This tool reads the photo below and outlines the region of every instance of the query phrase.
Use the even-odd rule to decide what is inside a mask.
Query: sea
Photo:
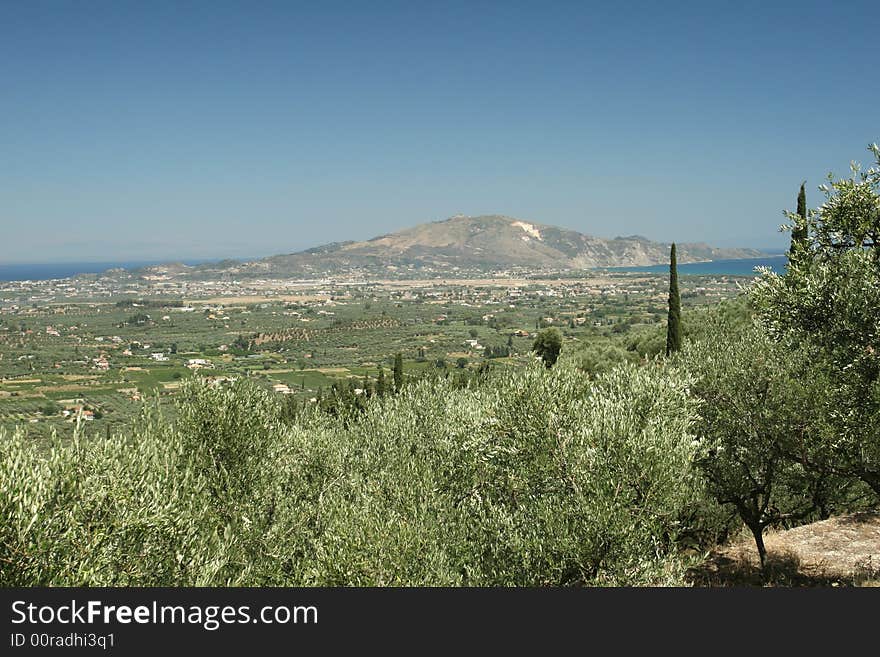
[[[0,281],[41,280],[59,279],[87,273],[100,273],[113,268],[135,269],[146,266],[160,264],[155,261],[127,261],[121,262],[52,263],[48,264],[0,264]],[[677,270],[680,275],[711,275],[756,276],[755,267],[766,266],[779,273],[784,272],[787,262],[786,255],[768,253],[767,257],[678,264]],[[662,273],[668,271],[668,264],[647,266],[606,268],[609,271],[642,272]],[[210,260],[194,260],[184,262],[189,265],[199,264]]]
[[[756,267],[768,267],[776,273],[784,273],[787,266],[787,256],[780,254],[769,254],[763,257],[744,259],[720,260],[707,262],[685,263],[678,263],[677,270],[679,275],[702,275],[757,276]],[[669,272],[669,264],[658,265],[608,268],[608,271],[617,271],[661,273]]]
[[[67,278],[80,274],[100,273],[113,268],[135,269],[147,266],[161,264],[156,260],[146,261],[63,263],[35,264],[0,264],[0,281],[46,280]],[[193,265],[208,261],[204,260],[188,261],[184,264]]]

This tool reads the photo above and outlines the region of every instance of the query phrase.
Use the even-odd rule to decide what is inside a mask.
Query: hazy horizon
[[[232,252],[213,256],[193,256],[182,254],[144,256],[139,254],[130,258],[109,257],[105,259],[84,257],[80,258],[64,258],[40,260],[8,259],[0,264],[12,266],[43,265],[74,265],[79,264],[98,265],[105,264],[119,266],[126,264],[143,265],[170,263],[182,263],[191,265],[228,260],[249,261],[279,255],[298,252],[325,245],[331,242],[321,242],[301,245],[294,248],[256,253],[244,254]],[[782,254],[787,250],[787,242],[778,245],[724,244],[710,243],[711,246],[723,248],[752,248],[771,255]],[[636,233],[624,233],[601,235],[591,234],[596,237],[607,239],[637,235]],[[693,240],[678,240],[678,242],[704,242],[705,240],[691,239]],[[364,241],[380,235],[378,233],[363,239]],[[344,241],[349,238],[344,238],[336,241]],[[534,219],[535,223],[544,223]],[[443,219],[435,219],[434,221],[443,221]],[[668,240],[655,240],[665,242]]]
[[[0,69],[5,83],[0,111],[0,219],[5,227],[0,263],[158,261],[264,257],[344,240],[361,240],[454,215],[502,214],[603,237],[639,234],[656,241],[706,242],[714,246],[783,250],[789,237],[777,231],[805,178],[811,208],[821,203],[818,187],[829,171],[845,177],[851,159],[868,161],[865,145],[880,138],[880,91],[860,65],[876,56],[874,28],[880,21],[880,5],[856,1],[841,11],[822,3],[765,3],[599,6],[580,4],[478,6],[455,2],[418,8],[394,2],[375,7],[328,4],[306,7],[289,4],[92,3],[8,3],[0,7]],[[846,51],[815,47],[821,43],[846,43]]]

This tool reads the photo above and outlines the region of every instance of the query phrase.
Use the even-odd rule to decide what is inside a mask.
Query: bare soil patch
[[[836,517],[787,530],[767,532],[764,538],[768,553],[765,571],[761,572],[757,551],[750,536],[743,535],[728,545],[714,550],[703,564],[691,570],[689,576],[692,583],[699,586],[880,586],[880,510]]]

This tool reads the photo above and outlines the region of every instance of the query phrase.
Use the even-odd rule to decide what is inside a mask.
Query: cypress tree
[[[676,255],[676,246],[674,242],[671,247],[670,258],[670,275],[668,309],[666,352],[667,356],[681,348],[682,335],[681,332],[681,306],[678,282]]]
[[[800,188],[797,200],[797,213],[798,217],[796,225],[792,228],[791,247],[790,245],[789,258],[793,257],[798,251],[806,249],[808,236],[806,200],[805,187],[806,181],[803,182]]]
[[[376,384],[376,392],[377,396],[384,396],[386,392],[386,379],[384,369],[381,365],[379,368]]]
[[[394,384],[396,393],[401,391],[403,384],[403,362],[402,355],[399,351],[395,357],[394,361],[393,374]]]
[[[799,191],[797,202],[797,213],[802,219],[806,219],[806,202],[805,187],[806,181],[803,181]]]

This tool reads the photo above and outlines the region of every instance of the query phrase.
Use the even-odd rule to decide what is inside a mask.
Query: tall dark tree
[[[667,356],[681,348],[682,337],[681,316],[681,305],[678,282],[676,254],[676,246],[674,242],[671,247],[670,258],[670,276],[668,306],[667,339],[666,344],[666,354]]]
[[[393,375],[395,390],[397,393],[402,389],[404,376],[403,371],[403,360],[402,355],[399,351],[395,356],[393,370]]]
[[[806,219],[806,200],[805,187],[806,181],[803,181],[799,191],[797,202],[797,213],[802,219]]]
[[[384,368],[380,365],[379,369],[376,384],[376,396],[384,396],[386,392],[386,380]]]
[[[797,217],[794,225],[792,229],[791,244],[789,254],[790,257],[794,256],[798,251],[807,248],[808,233],[806,199],[805,188],[806,180],[801,185],[797,200]]]

